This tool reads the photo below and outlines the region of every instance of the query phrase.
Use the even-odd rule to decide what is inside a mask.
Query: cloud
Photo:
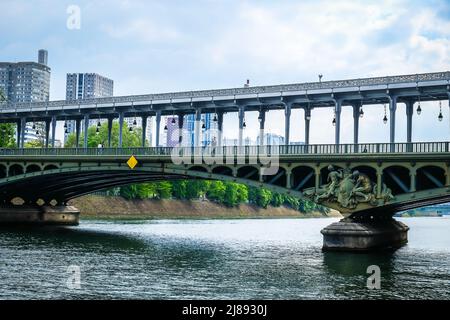
[[[178,32],[175,28],[160,25],[148,20],[136,19],[127,22],[123,24],[115,25],[103,25],[101,28],[106,34],[114,39],[132,41],[132,40],[141,41],[147,44],[158,42],[167,42],[176,41],[180,36]]]
[[[321,72],[326,80],[450,70],[450,6],[448,1],[388,0],[370,1],[331,0],[309,1],[213,1],[201,0],[193,2],[175,1],[166,2],[113,0],[109,1],[78,1],[82,14],[82,29],[78,32],[70,32],[65,28],[66,8],[72,1],[45,1],[41,4],[23,0],[3,1],[12,13],[0,20],[0,27],[8,31],[0,40],[0,49],[6,60],[34,59],[37,49],[44,47],[48,49],[52,71],[51,98],[56,99],[64,98],[64,79],[67,72],[98,72],[115,79],[115,95],[134,94],[241,86],[249,78],[252,85],[259,85],[314,81]],[[361,141],[388,141],[388,126],[379,126],[383,111],[382,106],[367,106],[365,118],[361,120]],[[311,128],[311,142],[333,142],[332,109],[314,111]],[[434,130],[418,130],[427,140],[441,140],[448,135],[448,124],[433,125]],[[294,111],[292,117],[293,125],[292,140],[304,140],[303,116],[301,111]],[[353,134],[352,114],[344,109],[342,116],[342,140],[351,142]],[[271,112],[268,131],[284,135],[283,112]],[[226,135],[232,137],[236,134],[236,113],[226,116]],[[397,120],[399,127],[399,138],[404,140],[403,109],[399,108]],[[433,124],[437,115],[425,113],[417,127],[428,121]],[[248,122],[257,127],[256,115],[248,115]],[[249,127],[246,134],[254,136],[258,130]]]

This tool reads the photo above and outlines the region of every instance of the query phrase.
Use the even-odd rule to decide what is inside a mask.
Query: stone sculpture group
[[[367,203],[374,206],[377,205],[377,186],[367,175],[356,170],[352,172],[349,168],[336,170],[331,164],[328,168],[329,173],[327,179],[327,183],[317,190],[316,191],[306,195],[319,204],[324,201],[333,202],[337,202],[342,208],[355,209],[359,203]],[[391,190],[383,183],[380,198],[385,202],[392,200],[394,197]]]

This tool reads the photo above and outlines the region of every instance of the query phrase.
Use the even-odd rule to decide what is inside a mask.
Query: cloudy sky
[[[44,48],[49,51],[49,64],[52,68],[51,85],[51,100],[65,99],[65,74],[71,72],[95,72],[111,78],[115,81],[115,95],[139,94],[185,90],[239,87],[249,78],[252,85],[259,85],[314,81],[320,72],[327,80],[450,70],[450,1],[440,0],[314,1],[295,1],[171,0],[167,1],[111,0],[71,1],[57,0],[0,0],[0,61],[21,61],[37,60],[37,49]],[[437,122],[438,104],[424,104],[422,116],[414,118],[413,140],[418,141],[450,140],[448,101],[443,101],[444,122]],[[367,106],[361,123],[360,138],[361,142],[383,142],[389,139],[389,127],[382,124],[383,106]],[[313,110],[311,125],[311,143],[334,143],[334,131],[331,124],[332,110]],[[291,118],[292,124],[291,141],[304,141],[303,112],[295,109]],[[342,114],[342,142],[352,142],[352,113],[350,108],[344,108]],[[270,112],[267,131],[280,134],[284,132],[283,112]],[[67,29],[68,9],[71,5],[79,6],[81,14],[81,29]],[[400,104],[397,117],[397,141],[406,140],[405,108]],[[226,114],[225,137],[237,138],[236,114]],[[245,135],[254,139],[257,135],[257,115],[249,113]]]

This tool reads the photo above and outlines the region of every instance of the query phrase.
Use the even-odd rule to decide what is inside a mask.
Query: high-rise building
[[[218,122],[213,120],[215,119],[214,114],[207,113],[201,115],[200,127],[201,135],[201,146],[211,146],[214,139],[217,139],[218,133]],[[183,146],[195,146],[195,114],[190,114],[185,117],[185,121],[183,139]]]
[[[285,143],[285,138],[282,136],[276,134],[270,133],[265,133],[263,139],[264,139],[263,142],[264,145],[284,145]],[[260,137],[258,135],[257,139],[257,143],[258,145],[260,144],[259,139],[260,141]]]
[[[178,121],[178,117],[176,116],[170,116],[165,118],[164,127],[163,131],[164,129],[165,140],[163,137],[163,141],[166,141],[165,146],[168,147],[174,147],[178,145],[179,143]]]
[[[72,100],[93,98],[102,97],[108,97],[113,96],[113,80],[107,78],[102,76],[95,73],[73,73],[67,74],[66,87],[66,100]]]
[[[48,60],[48,52],[45,50],[39,50],[38,57],[38,62],[0,62],[0,87],[8,101],[15,103],[49,101],[50,77],[51,68],[47,66]],[[45,133],[44,123],[38,122],[28,123],[25,129],[25,134],[24,138],[25,142],[38,139],[43,141]]]
[[[113,80],[110,79],[95,73],[71,73],[67,74],[66,83],[66,100],[88,99],[89,98],[108,97],[113,96],[113,87],[114,85]],[[75,121],[67,121],[66,123],[67,127],[65,131],[64,142],[66,142],[68,136],[75,131]],[[90,126],[95,124],[99,121],[96,119],[91,119],[89,123]],[[104,123],[107,119],[101,119],[100,123]]]

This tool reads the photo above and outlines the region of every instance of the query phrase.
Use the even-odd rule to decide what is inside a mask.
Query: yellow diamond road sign
[[[127,164],[131,169],[135,169],[134,168],[138,163],[137,159],[132,155],[129,159],[128,158]]]

